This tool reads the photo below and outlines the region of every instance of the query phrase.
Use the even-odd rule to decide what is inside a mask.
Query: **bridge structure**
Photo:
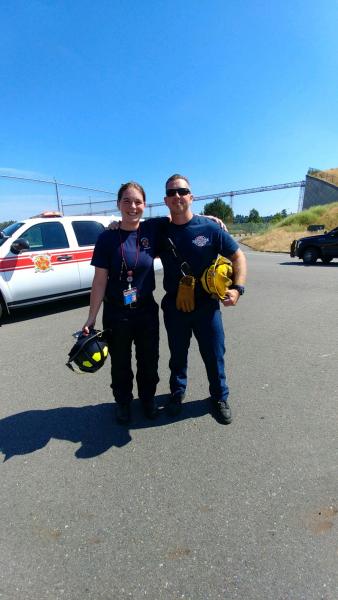
[[[194,202],[199,201],[213,200],[215,199],[229,197],[230,199],[230,205],[233,209],[233,197],[246,194],[252,194],[277,190],[291,188],[300,188],[299,200],[298,205],[298,211],[302,210],[302,203],[304,194],[304,190],[306,182],[307,181],[303,180],[302,181],[279,184],[267,186],[262,186],[254,188],[250,188],[206,195],[194,196]],[[159,203],[152,203],[147,205],[151,213],[151,208],[161,206],[165,203],[161,202]]]
[[[105,210],[96,210],[95,206],[109,203],[111,205],[112,201],[116,199],[117,193],[112,191],[70,184],[63,182],[59,182],[55,179],[51,180],[35,179],[31,178],[0,174],[0,178],[4,179],[24,181],[45,184],[52,184],[55,190],[57,206],[59,210],[65,214],[65,209],[72,207],[80,207],[89,206],[89,214],[95,214],[103,213],[107,214],[119,211],[114,207],[110,207]],[[194,196],[194,202],[212,200],[219,198],[230,198],[229,204],[233,209],[233,198],[240,195],[261,193],[290,188],[300,188],[298,207],[298,212],[302,210],[304,193],[306,180],[300,180],[302,181],[284,183],[266,186],[228,191],[204,195]],[[90,198],[89,202],[85,200],[78,202],[73,202],[68,204],[64,203],[60,191],[62,187],[90,192],[102,193],[109,197],[109,200],[93,200]],[[164,201],[156,203],[151,203],[147,204],[149,216],[152,216],[152,209],[160,206],[164,206]]]

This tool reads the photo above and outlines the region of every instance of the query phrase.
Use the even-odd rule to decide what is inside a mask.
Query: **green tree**
[[[261,222],[261,218],[258,211],[257,210],[253,208],[250,212],[248,218],[248,222],[257,223]]]
[[[214,201],[205,205],[202,214],[207,215],[211,215],[219,218],[225,223],[233,223],[234,218],[233,211],[230,205],[226,204],[221,198],[216,198]]]
[[[287,213],[286,209],[281,210],[283,211],[277,213],[273,215],[270,222],[274,224],[275,223],[277,223],[287,217]]]
[[[0,230],[2,230],[9,225],[15,222],[12,220],[8,221],[7,221],[0,223]]]
[[[249,217],[244,215],[238,214],[234,216],[234,223],[236,224],[247,223]]]

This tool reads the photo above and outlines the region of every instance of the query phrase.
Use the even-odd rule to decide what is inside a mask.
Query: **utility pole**
[[[56,180],[54,177],[54,180],[56,192],[57,204],[59,213],[60,212],[63,212],[61,211],[60,200],[59,196],[58,185]]]
[[[231,190],[230,195],[230,207],[233,213],[233,198],[234,194]]]

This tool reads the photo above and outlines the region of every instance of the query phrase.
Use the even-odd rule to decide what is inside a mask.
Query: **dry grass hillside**
[[[317,170],[317,171],[312,169],[309,173],[312,177],[318,178],[328,182],[335,185],[336,186],[338,186],[338,168],[330,168],[332,169],[322,170]]]
[[[332,169],[328,169],[321,172],[328,174],[329,175],[334,175],[338,177],[338,168],[330,168]]]
[[[272,226],[264,234],[249,236],[241,239],[241,243],[255,250],[277,252],[289,252],[291,243],[294,239],[298,239],[305,236],[316,235],[321,232],[316,232],[312,233],[307,231],[308,224],[324,224],[327,231],[328,231],[338,226],[338,203],[331,204],[316,206],[297,214],[289,216],[277,225]]]
[[[338,168],[332,168],[330,169],[329,169],[318,171],[313,172],[312,175],[321,177],[325,180],[325,176],[331,177],[330,176],[338,177]]]

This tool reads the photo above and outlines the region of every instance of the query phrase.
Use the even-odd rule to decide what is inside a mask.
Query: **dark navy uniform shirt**
[[[123,290],[128,289],[127,270],[133,271],[133,280],[130,285],[137,288],[138,298],[143,298],[152,294],[155,287],[155,282],[153,264],[153,259],[159,255],[159,245],[163,224],[168,222],[168,218],[164,217],[141,222],[138,231],[127,231],[122,229],[114,230],[105,230],[98,238],[94,251],[91,264],[96,267],[108,269],[108,282],[106,292],[106,298],[123,302]],[[123,263],[121,240],[123,245],[123,252],[127,267]],[[139,251],[137,259],[137,240],[139,244]]]
[[[194,276],[199,279],[205,270],[219,254],[225,257],[229,258],[236,252],[239,247],[236,241],[231,237],[229,233],[223,230],[215,223],[202,216],[194,215],[192,219],[187,223],[182,225],[168,224],[165,228],[169,237],[173,240],[181,259],[189,263]],[[179,264],[170,250],[167,245],[162,245],[160,256],[163,264],[164,272],[164,288],[167,293],[176,295],[179,282],[182,276]],[[196,295],[207,295],[202,289],[200,285],[196,291]]]

